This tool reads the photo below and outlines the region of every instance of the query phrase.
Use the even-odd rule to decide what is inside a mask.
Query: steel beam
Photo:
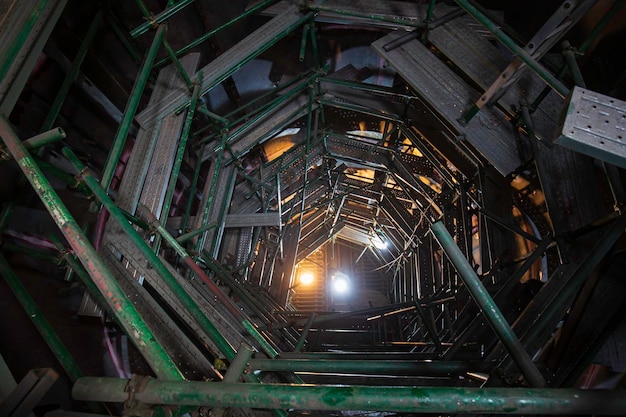
[[[248,332],[259,344],[266,353],[271,357],[275,357],[279,354],[260,333],[257,329],[247,318],[234,302],[234,301],[225,294],[214,281],[210,279],[206,273],[195,263],[193,259],[187,252],[165,228],[160,223],[153,214],[148,211],[141,210],[141,215],[145,217],[147,221],[181,258],[194,274],[201,279],[211,292],[229,312],[233,317],[241,321],[242,325]],[[234,358],[234,348],[232,353],[228,353],[227,358],[230,360]],[[209,266],[212,267],[212,262],[208,262]],[[211,269],[216,269],[214,265]]]
[[[297,7],[293,5],[285,13],[271,20],[234,46],[201,69],[205,75],[201,87],[201,94],[205,93],[232,75],[244,65],[272,46],[300,26],[308,21],[309,16],[300,14]],[[184,105],[188,100],[187,93],[173,92],[159,102],[149,106],[137,116],[137,120],[143,127]]]
[[[146,342],[153,340],[154,336],[143,319],[121,289],[110,272],[60,198],[24,146],[6,118],[0,112],[0,136],[6,144],[9,151],[62,232],[96,285],[120,324],[148,362],[157,376],[169,379],[183,379],[172,360],[160,345]]]
[[[129,223],[121,211],[114,203],[98,183],[94,175],[87,170],[68,147],[63,150],[64,155],[68,158],[79,172],[81,177],[97,198],[104,205],[111,215],[119,224],[124,231],[132,240],[137,247],[146,258],[151,266],[157,270],[160,275],[171,289],[177,294],[184,306],[210,337],[227,359],[231,360],[235,355],[235,351],[231,344],[227,341],[211,321],[202,312],[196,303],[180,284],[168,269],[133,227]]]
[[[372,361],[365,364],[361,360],[289,359],[252,359],[249,364],[250,370],[275,371],[309,372],[332,373],[350,373],[372,375],[397,375],[430,376],[447,376],[453,374],[463,374],[467,372],[480,372],[489,373],[494,367],[494,363],[481,362],[433,361],[402,361],[398,360]]]
[[[366,410],[396,412],[449,414],[462,413],[498,414],[538,414],[569,415],[579,414],[622,415],[626,407],[626,390],[607,391],[603,390],[506,388],[390,387],[342,386],[332,385],[270,385],[187,381],[183,382],[150,380],[140,392],[134,392],[134,399],[145,404],[161,404],[192,405],[213,407],[284,408],[308,410]],[[87,377],[78,380],[71,391],[75,400],[91,400],[111,402],[123,402],[128,400],[128,379]]]
[[[166,25],[161,25],[157,31],[131,91],[130,96],[125,108],[123,117],[114,138],[112,146],[103,170],[101,182],[104,189],[108,191],[121,155],[130,129],[150,74],[154,62],[162,42],[165,33]]]
[[[431,229],[435,237],[463,280],[472,297],[481,309],[490,324],[507,349],[529,384],[535,387],[542,387],[546,385],[545,380],[520,342],[497,306],[487,291],[474,270],[461,251],[441,221],[438,221],[432,224]]]
[[[175,5],[170,6],[157,15],[153,16],[148,13],[149,20],[147,20],[143,23],[134,29],[130,33],[131,37],[136,38],[162,23],[193,2],[195,0],[181,0],[174,4]]]

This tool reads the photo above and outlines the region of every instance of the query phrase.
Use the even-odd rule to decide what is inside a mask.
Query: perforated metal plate
[[[556,143],[571,149],[622,167],[626,169],[626,102],[579,87],[575,87],[568,104],[565,118]]]

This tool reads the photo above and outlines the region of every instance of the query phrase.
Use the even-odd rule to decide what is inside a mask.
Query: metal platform
[[[480,94],[465,82],[416,39],[388,52],[383,47],[402,36],[403,32],[394,32],[374,42],[372,46],[416,90],[440,117],[444,118],[451,128],[470,143],[488,161],[503,175],[507,175],[518,167],[520,163],[511,126],[504,116],[493,109],[484,108],[465,126],[458,121],[466,110],[479,100]]]
[[[270,114],[258,123],[250,127],[245,126],[238,129],[234,129],[229,136],[228,141],[231,153],[238,157],[244,154],[256,145],[268,139],[273,135],[279,133],[284,126],[306,115],[308,110],[307,105],[308,101],[307,97],[300,95],[289,101],[276,109]],[[215,150],[209,147],[205,147],[202,157],[203,162],[209,159],[215,155]],[[314,108],[318,108],[316,104]]]
[[[102,255],[105,262],[112,272],[114,272],[120,285],[124,290],[125,294],[129,297],[161,344],[166,347],[171,356],[176,362],[187,379],[198,379],[213,374],[213,368],[210,361],[206,357],[206,352],[201,352],[196,346],[149,293],[146,288],[139,284],[137,277],[133,276],[133,271],[124,267],[116,258],[112,252],[108,252]]]
[[[149,284],[176,314],[202,343],[210,347],[213,352],[219,352],[219,349],[183,305],[179,298],[166,284],[161,276],[148,264],[143,256],[127,237],[121,234],[113,237],[107,243],[124,257],[131,265]],[[204,314],[227,340],[235,347],[246,340],[242,334],[243,330],[226,310],[225,306],[221,304],[213,297],[207,294],[208,290],[200,288],[194,281],[190,281],[181,276],[168,262],[163,260],[164,264]]]
[[[593,157],[600,159],[626,169],[626,102],[579,87],[574,87],[560,133],[555,142],[558,144]]]
[[[310,18],[301,14],[298,7],[292,6],[285,9],[283,13],[275,17],[198,71],[203,71],[203,77],[201,93],[205,93],[233,74],[246,63],[255,58]],[[144,127],[185,105],[189,99],[188,92],[171,92],[156,103],[150,105],[135,118],[139,124]],[[197,79],[197,75],[193,75],[191,79]]]
[[[498,78],[503,70],[508,66],[513,58],[510,54],[500,49],[474,29],[475,21],[471,16],[464,15],[432,30],[429,34],[429,41],[485,92]],[[498,101],[503,111],[510,115],[514,115],[524,100],[531,104],[547,85],[537,75],[527,70],[517,83],[509,87]],[[555,132],[559,116],[564,104],[562,98],[552,91],[541,104],[532,115],[533,125],[536,133],[540,140],[551,140]],[[438,4],[434,12],[435,18],[442,16],[454,9],[442,4]]]
[[[134,213],[139,201],[146,206],[159,217],[160,211],[160,202],[162,203],[170,176],[171,169],[176,152],[177,145],[185,118],[184,112],[179,115],[169,114],[162,120],[156,123],[144,126],[140,129],[120,185],[116,202],[119,206],[129,212]],[[182,92],[187,90],[183,81],[174,65],[170,65],[159,72],[155,88],[152,93],[149,100],[149,106],[159,106],[165,96],[173,91]],[[196,70],[199,60],[200,54],[194,53],[181,58],[181,65],[189,72]]]

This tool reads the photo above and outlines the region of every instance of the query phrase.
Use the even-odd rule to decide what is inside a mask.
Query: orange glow
[[[276,159],[294,146],[293,135],[287,135],[272,139],[266,142],[263,147],[266,156],[268,161],[272,161]]]

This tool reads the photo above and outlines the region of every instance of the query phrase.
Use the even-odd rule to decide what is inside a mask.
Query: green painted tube
[[[44,252],[20,245],[19,245],[6,241],[2,243],[2,249],[10,252],[14,252],[19,253],[35,258],[40,259],[56,264],[59,260],[59,255],[52,254]]]
[[[141,11],[144,16],[151,16],[151,14],[149,10],[146,6],[142,0],[135,0],[135,2]]]
[[[254,352],[253,348],[246,343],[242,343],[239,347],[237,354],[229,366],[226,374],[222,382],[230,383],[234,383],[238,381],[244,374],[246,370],[248,364]]]
[[[474,300],[480,308],[493,329],[500,339],[530,385],[536,387],[542,387],[546,385],[546,381],[512,330],[508,323],[469,263],[442,222],[438,221],[431,225],[432,232],[442,248],[456,269]]]
[[[173,4],[163,11],[155,16],[151,18],[136,28],[131,30],[130,34],[134,39],[145,33],[155,26],[165,21],[193,2],[195,0],[181,0]],[[141,9],[147,11],[145,7]]]
[[[614,2],[613,6],[606,13],[597,23],[580,46],[579,45],[578,52],[584,53],[593,43],[606,27],[620,11],[626,2],[619,0]]]
[[[243,19],[279,1],[277,0],[265,0],[249,9],[230,21],[208,32],[190,43],[184,47],[175,52],[175,57],[180,57],[192,49],[209,39],[216,34]],[[169,62],[169,58],[165,58],[155,64],[156,67],[160,67]]]
[[[626,214],[621,214],[621,216],[610,226],[592,249],[587,255],[582,265],[578,268],[565,286],[561,290],[545,311],[538,317],[536,322],[527,332],[524,336],[525,343],[536,344],[540,335],[551,327],[553,328],[560,319],[565,313],[563,306],[569,305],[581,287],[593,271],[600,263],[622,235],[626,226]]]
[[[28,139],[23,142],[25,148],[30,149],[35,149],[40,147],[57,141],[66,138],[66,133],[63,129],[59,128],[53,128],[42,133],[32,137]]]
[[[187,113],[180,140],[178,146],[168,184],[164,200],[163,207],[161,214],[161,221],[165,224],[167,221],[178,178],[183,161],[185,151],[199,98],[200,88],[203,75],[201,70],[198,74],[198,78],[197,82],[194,86],[189,108]]]
[[[8,220],[13,212],[15,207],[15,201],[11,201],[13,202],[10,202],[5,205],[0,213],[0,233],[2,233],[6,227]]]
[[[583,76],[577,61],[576,54],[574,50],[570,45],[569,41],[564,41],[560,44],[563,49],[562,54],[564,58],[571,76],[573,79],[575,84],[580,87],[586,88],[586,84],[584,80]]]
[[[307,339],[311,328],[317,315],[316,313],[312,313],[305,325],[300,336],[294,349],[294,352],[300,352],[304,346],[305,343]]]
[[[461,7],[481,24],[490,32],[506,47],[512,52],[533,71],[541,78],[554,90],[564,98],[569,94],[569,89],[550,72],[538,62],[527,52],[505,33],[492,21],[467,0],[455,0],[457,4]]]
[[[301,40],[299,56],[299,61],[302,62],[304,61],[306,50],[306,43],[309,30],[309,25],[307,24],[308,25],[304,25]]]
[[[222,133],[221,143],[217,157],[214,162],[213,174],[210,179],[211,183],[205,205],[203,209],[202,220],[199,229],[201,229],[207,226],[211,208],[213,203],[214,195],[217,188],[220,171],[222,167],[224,156],[224,148],[228,138],[228,132],[227,130]],[[205,230],[198,238],[196,242],[196,250],[199,254],[203,250],[207,235]],[[216,223],[216,228],[219,230],[220,225]]]
[[[120,41],[135,63],[140,62],[141,58],[138,52],[136,47],[131,43],[127,37],[127,33],[121,29],[119,21],[117,19],[111,12],[107,11],[106,15],[109,26],[114,32],[119,41]]]
[[[235,304],[217,285],[194,261],[193,259],[180,244],[162,225],[154,216],[151,212],[140,207],[139,210],[146,220],[182,259],[185,263],[193,272],[198,277],[205,283],[207,287],[230,313],[234,318],[238,319],[251,336],[257,341],[264,352],[273,358],[279,354],[248,319],[247,319],[239,308]]]
[[[74,177],[63,170],[55,166],[48,162],[33,156],[35,161],[41,170],[52,175],[67,184],[71,188],[73,188],[82,193],[89,196],[89,190]]]
[[[212,407],[283,408],[307,410],[364,410],[415,413],[447,413],[574,415],[622,415],[626,407],[626,390],[531,389],[521,388],[467,388],[445,387],[388,387],[313,385],[272,385],[185,381],[181,382],[150,380],[142,391],[134,393],[134,398],[145,404],[159,404],[194,405]],[[76,382],[72,390],[73,398],[77,400],[92,400],[112,402],[122,402],[128,400],[128,393],[124,391],[129,381],[124,379],[85,377]]]
[[[96,34],[99,29],[102,22],[104,13],[102,9],[99,9],[90,26],[86,35],[82,42],[69,70],[61,86],[54,99],[50,109],[42,126],[41,130],[45,131],[51,129],[60,113],[63,104],[71,87],[79,73],[80,68]]]
[[[64,148],[63,153],[80,173],[81,177],[97,198],[109,212],[111,216],[121,227],[145,257],[149,263],[159,274],[164,281],[170,288],[177,295],[184,306],[205,331],[221,352],[227,359],[232,360],[236,353],[233,347],[223,336],[209,319],[204,315],[195,302],[151,248],[143,239],[139,234],[129,223],[122,212],[115,204],[102,188],[93,174],[86,169],[70,149]]]
[[[245,319],[242,323],[244,327],[248,332],[255,340],[261,347],[264,352],[271,358],[276,358],[279,354],[278,352],[265,338],[249,320]]]
[[[155,338],[151,331],[132,303],[117,283],[114,276],[110,272],[60,198],[24,146],[6,118],[0,112],[0,136],[23,172],[85,268],[120,324],[142,354],[158,377],[169,379],[183,379],[182,375],[166,352],[158,343],[154,343]]]
[[[88,291],[101,305],[106,307],[107,303],[103,295],[99,292],[98,288],[90,278],[87,272],[81,264],[66,248],[60,240],[55,235],[49,235],[50,238],[62,255],[63,259],[79,278],[83,283]]]
[[[181,243],[181,244],[198,235],[205,232],[206,231],[211,229],[217,227],[217,224],[213,223],[197,229],[195,229],[185,234],[181,235],[176,238],[177,242]]]
[[[50,348],[56,358],[72,381],[76,381],[83,376],[77,364],[61,340],[45,318],[43,314],[22,283],[13,271],[4,256],[0,253],[0,272],[22,306],[24,310],[35,326],[44,340]]]
[[[189,268],[206,284],[208,288],[225,307],[226,307],[233,317],[239,320],[243,320],[243,314],[228,296],[222,292],[215,282],[209,278],[203,270],[197,265],[186,251],[155,217],[156,216],[144,207],[140,205],[138,211],[156,231],[182,259]]]
[[[219,288],[193,260],[193,259],[186,251],[176,240],[160,223],[152,214],[144,210],[143,214],[148,222],[166,241],[176,252],[193,272],[197,276],[207,285],[207,287],[226,308],[234,318],[238,319],[251,336],[258,342],[264,352],[274,359],[278,353],[249,320],[243,314],[230,298]]]
[[[199,110],[201,113],[214,120],[222,124],[224,128],[228,128],[230,124],[229,120],[214,113],[210,111],[205,107],[201,107]]]
[[[179,60],[176,56],[170,44],[165,37],[163,39],[163,44],[165,49],[172,60],[182,78],[190,91],[194,90],[193,89],[193,82]]]
[[[346,360],[282,359],[255,359],[249,362],[250,369],[254,370],[269,371],[315,372],[326,373],[351,373],[373,375],[381,375],[444,376],[455,374],[463,374],[467,372],[477,372],[488,373],[494,368],[496,364],[485,362],[432,361],[412,361],[392,360],[378,361]]]
[[[107,158],[102,175],[101,183],[104,189],[108,191],[116,168],[123,150],[126,140],[150,74],[153,64],[158,52],[163,39],[166,27],[162,24],[157,30],[151,46],[141,67],[132,90],[124,112],[124,114],[114,138],[112,147]]]
[[[231,383],[236,383],[244,375],[249,361],[254,351],[252,347],[245,343],[242,343],[239,347],[237,354],[229,366],[226,374],[222,382]],[[211,410],[211,416],[216,417],[223,417],[226,413],[226,409],[217,407]],[[281,415],[280,413],[276,415]]]
[[[241,121],[246,120],[243,125],[238,128],[231,136],[227,136],[226,140],[223,139],[219,146],[218,151],[224,147],[226,143],[235,142],[239,136],[248,130],[248,128],[264,118],[271,113],[283,103],[289,101],[292,97],[297,95],[307,87],[308,82],[305,80],[291,90],[282,95],[279,96],[261,111],[256,114],[242,117]],[[239,124],[240,120],[234,120],[231,125]],[[294,114],[300,113],[299,109],[294,112]],[[202,142],[204,142],[209,138],[203,138]]]
[[[429,3],[426,14],[426,16],[423,22],[425,26],[424,31],[421,38],[422,43],[426,43],[428,40],[428,36],[430,28],[430,25],[432,21],[432,17],[436,1],[435,0],[431,0]]]

